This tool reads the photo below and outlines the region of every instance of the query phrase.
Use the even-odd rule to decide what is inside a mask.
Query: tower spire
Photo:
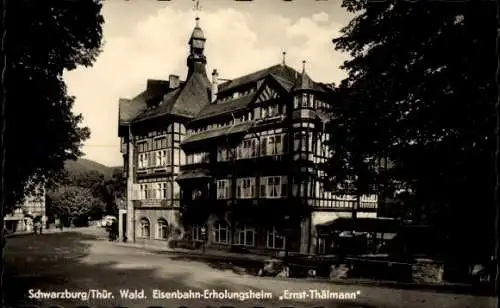
[[[204,50],[205,44],[206,39],[202,30],[199,24],[199,20],[198,13],[201,8],[199,0],[193,0],[194,4],[193,9],[196,13],[196,24],[194,28],[189,41],[190,51],[187,61],[188,69],[189,67],[188,75],[190,75],[196,71],[205,71],[206,58],[204,54]]]
[[[305,74],[306,61],[304,59],[302,62],[302,73]]]
[[[286,65],[286,51],[283,51],[282,54],[282,64],[283,66]]]

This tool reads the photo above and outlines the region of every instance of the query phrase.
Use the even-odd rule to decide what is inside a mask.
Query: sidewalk
[[[263,279],[270,279],[305,280],[313,282],[326,282],[344,285],[359,285],[394,289],[425,290],[443,293],[449,293],[468,294],[476,296],[493,296],[491,290],[484,286],[475,286],[467,284],[450,283],[446,282],[438,283],[424,283],[408,282],[384,281],[358,278],[336,279],[324,277],[297,278],[291,277],[284,278],[276,277],[260,277]],[[182,257],[196,261],[218,261],[231,263],[231,261],[248,261],[252,263],[261,263],[272,258],[268,256],[243,253],[237,253],[212,249],[208,249],[204,252],[199,250],[179,249],[174,249],[150,245],[118,242],[115,245],[134,248],[139,248],[166,255]]]
[[[222,250],[208,249],[204,252],[200,250],[193,249],[193,250],[188,249],[161,247],[153,245],[140,244],[130,243],[116,242],[115,244],[119,246],[146,249],[158,253],[162,253],[176,255],[181,256],[198,257],[201,259],[221,259],[226,260],[230,259],[234,260],[257,261],[265,261],[271,258],[268,256],[251,254],[247,253],[236,253]]]
[[[43,229],[42,234],[39,235],[67,232],[80,232],[84,229],[88,229],[88,227],[79,227],[77,228],[65,228],[62,230],[54,228],[47,229]],[[6,234],[6,238],[21,236],[32,235],[34,235],[34,231],[24,231],[20,232],[15,232]]]

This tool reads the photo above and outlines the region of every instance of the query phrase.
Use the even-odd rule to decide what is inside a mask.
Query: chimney
[[[214,69],[212,73],[212,103],[215,102],[216,98],[217,98],[218,86],[218,79],[219,75],[216,69]]]
[[[179,76],[175,75],[169,75],[169,85],[170,89],[174,89],[179,87],[180,83],[179,80]]]

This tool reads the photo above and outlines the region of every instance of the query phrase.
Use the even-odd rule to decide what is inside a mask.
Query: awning
[[[193,180],[197,179],[200,180],[207,180],[211,178],[210,174],[209,176],[205,171],[189,171],[185,172],[176,177],[175,181],[180,182],[178,181]]]

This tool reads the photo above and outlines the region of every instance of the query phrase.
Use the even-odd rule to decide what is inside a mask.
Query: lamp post
[[[290,233],[289,226],[289,221],[290,217],[291,216],[288,215],[284,216],[286,234],[285,237],[285,263],[289,262],[288,261],[288,254],[289,236],[291,232]]]
[[[203,226],[202,225],[200,232],[201,230],[202,244],[202,249],[203,253],[205,253],[205,249],[206,245],[205,247],[206,239],[206,228]]]

